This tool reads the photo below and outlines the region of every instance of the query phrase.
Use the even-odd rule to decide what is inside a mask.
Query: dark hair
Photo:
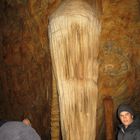
[[[130,113],[134,116],[135,115],[134,111],[131,107],[130,105],[126,104],[120,104],[117,111],[118,118],[119,116],[122,111],[126,111]]]

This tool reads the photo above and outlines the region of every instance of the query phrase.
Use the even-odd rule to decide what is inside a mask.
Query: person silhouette
[[[31,126],[27,125],[20,121],[9,121],[5,123],[0,127],[0,140],[41,140],[40,136],[38,134]]]
[[[119,119],[121,123],[118,128],[119,128],[117,136],[117,140],[140,140],[140,118],[137,116],[136,115],[134,111],[131,107],[130,105],[126,104],[123,104],[119,105],[119,106],[117,110],[117,114]]]

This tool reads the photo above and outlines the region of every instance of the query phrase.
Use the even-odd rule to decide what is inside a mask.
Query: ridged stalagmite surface
[[[50,18],[49,29],[50,46],[53,65],[55,74],[57,81],[59,93],[59,97],[60,113],[61,119],[62,135],[64,140],[94,140],[96,133],[96,110],[98,90],[97,88],[98,70],[98,64],[97,60],[98,52],[98,42],[100,30],[100,25],[98,19],[95,14],[95,11],[86,3],[81,1],[77,1],[73,0],[74,1],[67,1],[62,4],[53,14]]]

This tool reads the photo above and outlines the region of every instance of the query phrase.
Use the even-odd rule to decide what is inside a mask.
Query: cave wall
[[[102,22],[102,26],[101,41],[99,57],[100,64],[99,77],[98,85],[99,85],[98,113],[97,119],[99,123],[98,124],[98,129],[99,139],[103,139],[104,135],[105,125],[104,119],[102,119],[104,111],[103,106],[103,101],[106,97],[110,97],[113,101],[113,106],[109,106],[113,108],[114,122],[114,130],[116,126],[116,108],[120,103],[125,102],[131,104],[138,113],[140,112],[140,103],[139,105],[140,99],[139,95],[140,93],[140,75],[139,71],[140,67],[140,2],[137,0],[130,0],[132,1],[124,0],[106,0],[102,2],[102,14],[101,18]]]
[[[140,6],[138,1],[137,0],[133,0],[129,1],[125,0],[121,1],[113,0],[111,1],[104,1],[102,5],[103,5],[102,21],[102,30],[101,41],[100,52],[99,56],[100,58],[99,60],[101,64],[100,67],[100,75],[101,79],[99,83],[99,86],[101,94],[105,96],[105,95],[109,95],[117,98],[121,96],[125,97],[123,93],[127,93],[126,97],[127,96],[131,96],[134,92],[134,90],[138,89],[139,85],[138,86],[139,76],[139,56],[140,58],[139,51],[139,47],[140,39],[139,41],[140,23]],[[125,88],[124,85],[128,85]]]
[[[48,39],[48,30],[47,32],[48,24],[48,16],[65,0],[12,0],[1,0],[0,9],[0,119],[13,120],[20,120],[24,117],[28,117],[31,121],[33,125],[42,137],[43,138],[50,137],[50,124],[52,127],[52,134],[56,140],[60,138],[59,111],[56,84],[55,80],[52,81],[52,72]],[[140,16],[140,0],[84,0],[93,5],[98,5],[97,10],[99,12],[101,20],[102,28],[100,43],[99,61],[100,65],[98,84],[99,90],[97,121],[98,122],[97,131],[98,139],[103,140],[105,134],[104,130],[105,126],[103,115],[103,99],[108,96],[112,98],[114,106],[114,122],[116,118],[115,113],[118,103],[125,102],[130,103],[139,114],[140,110],[140,96],[139,98],[140,90]],[[52,90],[52,83],[54,83],[53,86],[53,93]],[[50,114],[52,115],[51,120],[50,119]]]
[[[32,125],[42,137],[42,139],[50,139],[50,113],[52,85],[52,75],[50,55],[48,46],[47,31],[47,8],[49,4],[49,1],[29,0],[30,1],[22,0],[13,0],[15,1],[7,0],[1,0],[0,9],[0,30],[1,34],[0,39],[0,119],[9,120],[22,120],[25,116],[31,120]]]

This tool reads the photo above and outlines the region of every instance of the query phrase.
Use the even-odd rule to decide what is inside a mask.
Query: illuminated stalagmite
[[[61,122],[62,136],[64,140],[94,140],[96,135],[96,114],[97,104],[98,90],[97,86],[98,74],[98,63],[97,59],[98,55],[99,42],[100,26],[95,10],[89,5],[85,2],[77,0],[67,1],[62,3],[56,11],[50,16],[49,23],[49,37],[51,54],[54,72],[56,77],[59,95],[59,99],[60,113]]]

